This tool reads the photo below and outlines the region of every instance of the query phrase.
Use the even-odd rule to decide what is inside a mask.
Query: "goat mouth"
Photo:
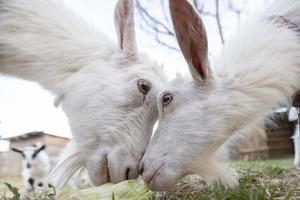
[[[100,184],[106,183],[109,182],[110,182],[110,176],[108,164],[108,156],[106,153],[102,158],[100,162],[101,169],[100,170],[101,174],[100,172],[100,180],[103,180],[100,182],[104,182]]]
[[[111,182],[110,174],[109,170],[108,161],[108,156],[106,153],[104,157],[104,163],[105,161],[104,165],[106,169],[107,182]]]
[[[154,178],[158,173],[160,170],[164,165],[164,163],[163,163],[155,170],[154,171],[151,176],[146,177],[144,181],[149,185],[151,185],[152,182]]]

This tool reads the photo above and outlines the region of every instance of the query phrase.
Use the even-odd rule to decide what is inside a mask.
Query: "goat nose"
[[[29,163],[28,162],[26,166],[28,169],[31,168],[31,164]]]
[[[144,170],[144,162],[142,162],[140,163],[139,172],[142,177]]]
[[[35,185],[34,184],[34,179],[33,178],[29,178],[28,181],[31,186]]]
[[[141,92],[146,95],[150,90],[152,86],[152,83],[148,80],[144,79],[140,79],[137,84],[140,91]]]

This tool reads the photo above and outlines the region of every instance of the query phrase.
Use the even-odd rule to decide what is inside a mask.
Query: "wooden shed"
[[[295,124],[294,122],[289,122],[288,119],[288,111],[284,111],[286,112],[274,113],[274,122],[275,126],[270,125],[266,124],[265,129],[266,129],[267,137],[267,142],[269,149],[269,157],[272,158],[277,158],[286,157],[292,155],[293,155],[293,142],[291,138],[294,132]]]
[[[251,133],[245,135],[245,137],[241,137],[237,143],[236,141],[236,150],[237,154],[234,155],[233,159],[250,160],[264,159],[279,158],[287,157],[293,155],[293,142],[291,138],[294,132],[295,122],[288,122],[288,109],[284,108],[275,111],[271,117],[273,120],[273,124],[266,123],[259,127],[253,129]]]
[[[234,142],[237,144],[236,149],[237,153],[233,155],[233,159],[244,160],[248,161],[249,160],[268,159],[269,157],[269,149],[267,141],[268,139],[266,131],[263,125],[258,127],[254,127],[252,131],[249,133],[239,138],[237,142]]]

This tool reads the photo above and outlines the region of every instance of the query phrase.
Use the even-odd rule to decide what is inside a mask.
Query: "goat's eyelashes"
[[[139,91],[145,95],[151,90],[152,84],[149,80],[143,79],[139,79],[137,82],[137,84]]]
[[[172,102],[174,98],[172,94],[168,93],[163,93],[165,94],[162,94],[161,98],[162,104],[163,106],[167,106],[168,105]]]

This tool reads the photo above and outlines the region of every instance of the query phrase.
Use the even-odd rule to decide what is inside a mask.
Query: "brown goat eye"
[[[162,105],[165,106],[171,103],[173,99],[173,95],[169,93],[165,93],[162,97]]]
[[[149,92],[152,86],[151,82],[149,80],[141,79],[139,80],[138,80],[137,84],[139,91],[145,95]]]

